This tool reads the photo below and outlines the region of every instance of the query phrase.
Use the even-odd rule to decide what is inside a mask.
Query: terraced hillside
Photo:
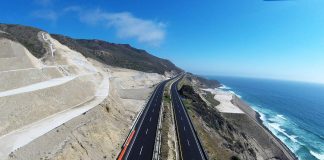
[[[76,52],[62,45],[50,37],[47,33],[41,32],[36,34],[39,42],[48,52],[48,46],[52,46],[51,50],[55,50],[55,55],[49,57],[45,59],[39,59],[32,54],[16,39],[7,30],[0,33],[3,35],[0,39],[0,107],[1,111],[0,116],[0,159],[4,159],[13,151],[25,145],[58,126],[94,107],[101,103],[108,95],[109,85],[108,75],[99,68],[94,67],[82,54]]]

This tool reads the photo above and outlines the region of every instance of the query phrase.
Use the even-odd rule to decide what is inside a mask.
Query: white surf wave
[[[229,92],[234,95],[235,95],[240,98],[242,98],[242,96],[238,94],[233,91],[230,90]]]
[[[265,115],[261,112],[256,111],[259,113],[260,117],[260,119],[261,119],[263,123],[264,121],[265,123],[266,119]],[[256,107],[251,107],[254,108]]]
[[[223,84],[219,87],[217,88],[225,90],[230,90],[231,88]]]
[[[294,152],[295,152],[299,149],[300,149],[303,144],[298,139],[299,137],[293,134],[288,134],[286,130],[285,131],[284,126],[290,126],[289,121],[287,118],[280,114],[276,114],[276,113],[270,110],[262,108],[261,106],[255,106],[255,105],[251,107],[260,114],[260,118],[265,126],[277,137],[286,144],[287,144],[288,148],[289,148]]]
[[[226,85],[223,84],[219,87],[217,88],[220,89],[224,91],[227,91],[234,95],[235,95],[240,98],[242,98],[242,96],[233,91],[231,87],[226,86]]]
[[[284,115],[277,114],[279,115],[276,116],[284,120],[288,120],[284,117]]]
[[[251,106],[254,110],[260,114],[260,118],[265,126],[279,139],[286,144],[289,149],[301,160],[324,160],[324,149],[323,136],[319,135],[307,130],[301,126],[293,119],[289,115],[289,113],[283,112],[279,112],[269,109],[273,107],[267,106],[261,102],[261,104],[256,101],[256,103],[250,102]],[[236,95],[241,98],[241,96],[237,94],[230,87],[224,86],[217,88],[219,89]]]
[[[292,150],[300,160],[307,160],[311,158],[310,156],[319,160],[324,160],[324,150],[322,149],[324,146],[320,141],[319,137],[310,133],[306,132],[287,117],[281,114],[277,114],[277,113],[271,110],[261,107],[263,106],[257,106],[255,105],[251,107],[260,114],[260,118],[265,126],[277,137],[288,146],[288,148]],[[319,151],[310,150],[310,146],[317,148]],[[306,149],[306,151],[301,151],[302,148]],[[301,136],[295,136],[299,134]],[[306,154],[304,153],[309,152]]]
[[[324,160],[324,153],[318,153],[314,151],[310,150],[310,153],[319,160]]]
[[[298,139],[297,141],[298,136],[294,135],[289,135],[286,131],[286,130],[282,128],[280,124],[274,123],[269,123],[269,126],[276,130],[277,131],[284,135],[288,138],[295,143],[299,143]]]
[[[275,112],[275,111],[268,109],[263,106],[257,105],[252,105],[251,107],[260,114],[260,118],[265,126],[277,137],[286,144],[289,149],[294,152],[299,159],[304,160],[308,159],[312,156],[319,160],[324,160],[324,155],[321,149],[317,152],[310,150],[309,146],[316,146],[320,148],[324,146],[321,144],[317,144],[313,140],[319,139],[312,134],[307,134],[305,131],[283,114]],[[237,96],[237,97],[241,98],[243,97],[235,93],[229,86],[223,85],[217,89],[219,89]],[[306,148],[307,152],[305,155],[305,151],[300,152],[302,148]]]

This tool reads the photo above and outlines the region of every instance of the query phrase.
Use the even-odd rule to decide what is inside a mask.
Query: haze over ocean
[[[218,80],[224,85],[222,89],[234,92],[250,105],[255,110],[259,112],[264,125],[274,134],[286,144],[297,156],[300,160],[324,160],[324,85],[320,84],[315,84],[295,82],[272,80],[229,77],[213,76],[208,76],[206,78]]]

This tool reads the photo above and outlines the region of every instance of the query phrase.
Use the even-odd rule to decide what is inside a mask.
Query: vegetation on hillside
[[[99,40],[75,39],[66,36],[55,34],[50,35],[61,43],[68,46],[68,47],[81,53],[86,57],[92,58],[102,62],[109,65],[114,66],[147,72],[163,74],[168,71],[169,72],[174,71],[172,72],[180,73],[182,70],[168,60],[159,58],[150,54],[144,50],[134,48],[127,44],[117,44]],[[0,38],[7,38],[20,43],[26,47],[34,56],[38,58],[42,58],[46,52],[46,49],[43,43],[39,38],[38,33],[43,30],[32,27],[19,25],[9,24],[0,24],[0,31],[7,32],[5,33],[0,32]]]
[[[208,86],[205,84],[201,84],[194,81],[198,80],[190,75],[186,75],[181,82],[179,93],[182,96],[184,104],[191,119],[203,146],[210,160],[211,159],[238,159],[246,157],[242,159],[256,159],[256,155],[254,150],[252,146],[248,143],[248,140],[245,134],[241,132],[234,126],[223,117],[222,114],[215,109],[214,106],[219,104],[220,102],[212,98],[212,95],[205,94],[204,97],[211,105],[207,104],[198,93],[197,90],[199,90],[197,86]]]
[[[127,44],[120,44],[110,43],[105,41],[99,40],[75,39],[65,36],[54,34],[53,33],[52,37],[56,39],[61,43],[68,46],[68,47],[77,51],[83,54],[84,56],[96,59],[109,65],[114,66],[131,69],[147,72],[153,72],[163,74],[167,71],[169,72],[173,71],[178,73],[182,71],[180,68],[176,67],[173,63],[168,60],[159,58],[148,53],[144,50],[134,48]]]
[[[9,34],[0,34],[4,37],[20,43],[26,47],[35,57],[40,58],[46,53],[46,49],[43,45],[43,44],[38,38],[38,33],[42,30],[32,27],[19,25],[5,24],[0,24],[0,30],[5,32]]]

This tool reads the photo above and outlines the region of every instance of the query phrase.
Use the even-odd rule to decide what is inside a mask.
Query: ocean
[[[250,105],[255,110],[260,113],[263,123],[268,129],[291,149],[300,160],[324,160],[324,85],[320,84],[314,84],[298,82],[258,79],[211,76],[205,76],[209,79],[214,79],[220,81],[223,85],[221,89],[235,93]]]

